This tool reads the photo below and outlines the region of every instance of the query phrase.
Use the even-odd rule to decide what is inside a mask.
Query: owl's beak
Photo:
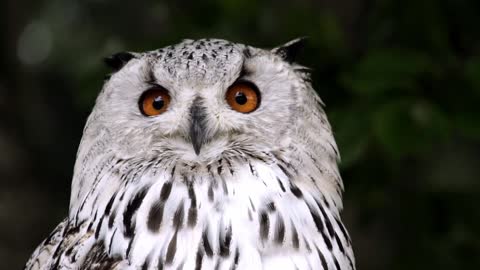
[[[190,137],[195,153],[199,155],[202,146],[208,141],[207,134],[205,126],[206,118],[206,112],[205,108],[201,104],[201,100],[198,96],[194,101],[192,106],[190,110],[191,117],[190,130]]]

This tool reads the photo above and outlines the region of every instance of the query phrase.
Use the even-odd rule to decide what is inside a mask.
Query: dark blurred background
[[[480,178],[480,0],[399,0],[245,1],[192,1],[26,0],[2,0],[0,6],[0,269],[20,269],[34,248],[67,213],[71,178],[76,152],[83,126],[108,71],[102,64],[102,57],[123,50],[140,51],[154,49],[188,38],[218,37],[262,47],[272,47],[299,36],[309,36],[309,42],[299,62],[313,68],[314,86],[324,100],[342,155],[341,169],[346,188],[344,217],[353,238],[358,269],[480,269]]]

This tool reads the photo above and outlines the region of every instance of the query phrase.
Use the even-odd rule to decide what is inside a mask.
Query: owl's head
[[[312,89],[308,79],[307,69],[294,63],[294,58],[303,40],[297,39],[270,50],[261,49],[217,39],[185,40],[181,43],[145,53],[120,53],[106,59],[107,64],[114,68],[114,72],[105,83],[85,130],[84,139],[93,141],[100,136],[109,137],[106,147],[126,156],[141,156],[148,157],[160,154],[166,154],[186,162],[200,162],[206,164],[223,156],[244,156],[253,155],[262,156],[273,151],[283,151],[293,144],[310,149],[317,148],[316,137],[330,140],[330,129],[320,105],[321,101]]]
[[[249,171],[255,175],[253,167],[262,167],[266,173],[286,174],[292,183],[302,182],[331,195],[337,207],[341,208],[341,194],[343,187],[337,166],[338,151],[320,99],[310,84],[308,69],[294,63],[294,57],[302,42],[300,38],[270,50],[262,49],[218,39],[185,40],[181,43],[153,51],[141,53],[119,53],[105,60],[115,70],[104,85],[86,125],[77,156],[72,184],[71,213],[82,213],[83,218],[91,216],[94,208],[96,187],[101,182],[106,195],[118,191],[119,185],[128,185],[131,181],[134,188],[141,188],[143,184],[134,184],[141,180],[153,181],[151,175],[165,175],[181,182],[194,176],[203,181],[211,181],[212,168],[219,176],[222,171]]]

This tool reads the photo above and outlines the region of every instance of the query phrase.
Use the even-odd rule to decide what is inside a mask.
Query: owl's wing
[[[24,269],[26,270],[45,269],[45,267],[52,259],[55,252],[59,247],[63,240],[68,221],[66,219],[61,222],[43,242],[39,245],[31,256],[26,265]]]
[[[106,270],[125,269],[125,263],[122,259],[109,257],[105,252],[105,248],[103,242],[95,241],[95,238],[91,232],[88,232],[86,226],[82,225],[77,226],[68,223],[68,219],[64,219],[53,231],[36,249],[25,266],[24,270],[70,269],[101,269]],[[79,261],[84,261],[79,265],[75,264]]]

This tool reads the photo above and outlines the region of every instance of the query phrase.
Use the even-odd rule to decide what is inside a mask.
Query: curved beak
[[[192,106],[190,109],[191,122],[190,125],[190,132],[189,130],[190,138],[195,152],[198,156],[200,152],[203,145],[208,141],[206,127],[206,109],[202,105],[201,97],[197,97],[193,102]]]

